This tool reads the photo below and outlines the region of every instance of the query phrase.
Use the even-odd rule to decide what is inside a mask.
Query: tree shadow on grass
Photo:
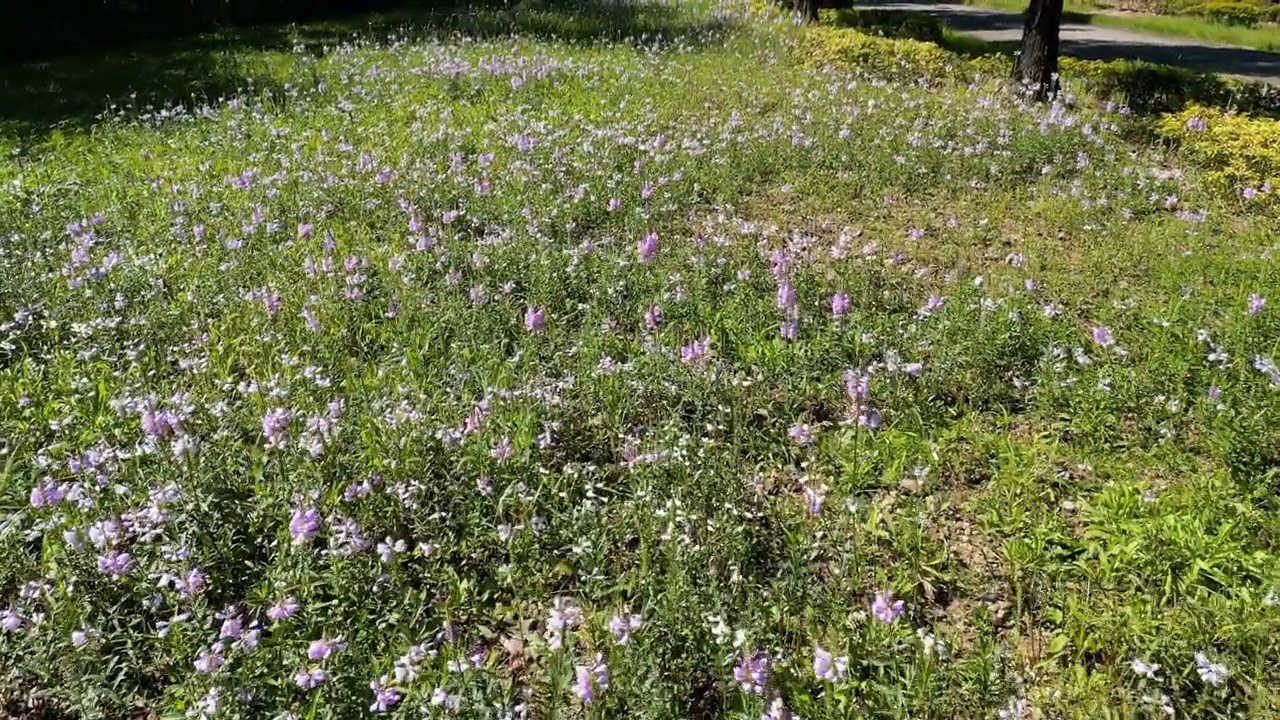
[[[52,133],[86,131],[117,111],[144,112],[149,108],[195,107],[232,97],[246,88],[284,98],[287,83],[299,81],[288,73],[299,49],[317,58],[346,43],[357,42],[385,43],[391,38],[414,40],[459,36],[490,38],[516,35],[573,44],[647,43],[683,37],[693,43],[711,43],[733,24],[726,18],[694,18],[670,6],[621,0],[488,0],[465,2],[456,0],[393,12],[298,25],[257,26],[135,44],[127,48],[0,66],[0,146],[44,140]]]

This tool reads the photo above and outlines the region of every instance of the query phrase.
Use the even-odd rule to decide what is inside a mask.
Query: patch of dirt
[[[725,708],[725,691],[721,683],[709,673],[704,672],[695,677],[687,699],[688,712],[687,717],[691,720],[710,720],[723,717]]]
[[[1010,618],[1010,599],[1012,592],[995,542],[979,530],[965,508],[967,502],[966,490],[953,491],[940,502],[937,519],[929,535],[945,547],[949,564],[957,571],[958,579],[956,591],[940,598],[946,604],[934,606],[935,624],[949,637],[957,650],[963,650],[976,644],[978,637],[972,621],[979,608],[985,608],[997,629],[1007,629]]]

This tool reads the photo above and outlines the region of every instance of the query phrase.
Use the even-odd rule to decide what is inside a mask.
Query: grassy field
[[[1280,52],[1280,26],[1265,24],[1253,27],[1245,27],[1220,23],[1189,15],[1162,15],[1139,13],[1109,12],[1089,3],[1067,2],[1064,8],[1071,16],[1069,21],[1120,28],[1141,32],[1195,40],[1209,43],[1249,48],[1269,52]],[[1021,12],[1026,9],[1027,3],[1020,0],[965,0],[965,4]]]
[[[1151,33],[1206,42],[1254,49],[1269,52],[1280,52],[1280,25],[1262,25],[1255,27],[1243,27],[1217,23],[1191,16],[1099,13],[1091,13],[1090,24],[1123,28],[1140,32]]]
[[[924,718],[1275,717],[1280,711],[1280,524],[1276,491],[1280,461],[1280,278],[1271,190],[1221,193],[1166,147],[1131,144],[1127,115],[1099,102],[1030,106],[993,80],[899,82],[799,65],[791,50],[800,29],[751,5],[673,3],[567,7],[546,3],[309,44],[305,27],[279,42],[205,51],[189,43],[173,81],[106,115],[43,80],[75,65],[4,69],[5,92],[47,101],[43,106],[3,104],[9,153],[0,165],[0,704],[16,718],[409,718]],[[164,59],[114,56],[112,68]]]

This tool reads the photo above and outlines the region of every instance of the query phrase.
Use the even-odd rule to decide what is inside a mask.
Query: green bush
[[[1255,26],[1267,18],[1268,10],[1259,6],[1238,2],[1211,2],[1190,7],[1184,11],[1188,14],[1195,15],[1222,24],[1244,26]]]
[[[908,81],[924,76],[946,76],[955,74],[960,68],[969,71],[966,61],[931,42],[881,37],[852,30],[818,27],[805,31],[799,49],[801,61],[812,66],[831,66],[862,69],[885,78]]]
[[[1230,107],[1255,114],[1270,115],[1280,113],[1280,94],[1269,86],[1185,69],[1139,61],[1098,61],[1064,57],[1059,63],[1064,78],[1082,80],[1091,93],[1107,98],[1120,96],[1136,111],[1142,113],[1160,113],[1177,112],[1191,104],[1197,104]]]
[[[1244,188],[1258,188],[1268,184],[1273,187],[1280,187],[1280,121],[1224,112],[1219,109],[1193,105],[1179,113],[1167,115],[1155,126],[1158,136],[1180,145],[1185,155],[1201,166],[1211,170],[1210,177],[1232,190]]]
[[[922,13],[887,10],[850,8],[822,12],[822,22],[832,26],[854,29],[867,34],[929,42],[941,44],[945,34],[943,23],[932,17]]]

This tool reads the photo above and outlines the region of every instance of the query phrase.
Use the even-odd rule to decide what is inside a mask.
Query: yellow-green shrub
[[[1163,116],[1156,125],[1156,132],[1160,137],[1178,144],[1186,156],[1196,164],[1211,171],[1211,177],[1233,191],[1243,188],[1260,188],[1265,182],[1280,190],[1280,121],[1224,112],[1219,109],[1193,105],[1180,112]]]
[[[1008,77],[1012,75],[1013,69],[1013,58],[1002,54],[986,54],[969,58],[967,62],[971,73],[994,77]]]
[[[1184,9],[1183,13],[1199,16],[1218,23],[1243,26],[1255,26],[1266,18],[1267,10],[1259,6],[1238,2],[1209,2]]]
[[[924,13],[866,8],[844,8],[835,10],[822,10],[821,17],[823,23],[837,27],[854,29],[865,34],[930,42],[940,44],[945,35],[944,24],[935,18]]]
[[[965,60],[943,49],[934,43],[874,36],[851,30],[819,27],[806,30],[802,38],[799,49],[801,61],[812,66],[832,66],[850,69],[861,69],[884,78],[911,81],[923,76],[944,76],[972,72]]]

